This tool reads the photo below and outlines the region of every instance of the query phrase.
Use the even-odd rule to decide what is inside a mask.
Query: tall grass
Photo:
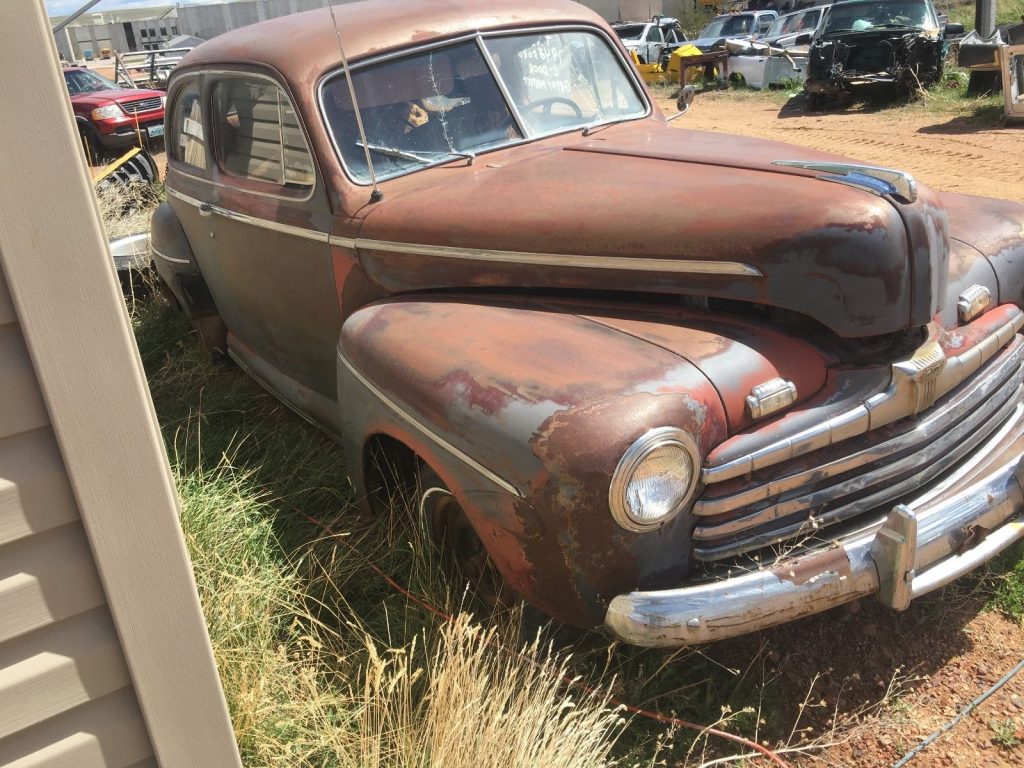
[[[617,764],[612,752],[626,723],[603,695],[584,694],[565,685],[570,658],[538,643],[516,650],[496,627],[484,628],[464,612],[450,623],[428,618],[377,578],[368,578],[370,561],[432,593],[427,599],[455,613],[466,599],[436,569],[409,513],[385,521],[359,518],[347,494],[340,454],[330,441],[289,413],[235,369],[211,362],[160,297],[152,296],[133,310],[136,333],[167,442],[182,504],[182,523],[237,740],[246,765],[293,767],[448,766],[474,768],[525,766],[578,767]],[[306,514],[322,521],[321,526],[306,521]]]

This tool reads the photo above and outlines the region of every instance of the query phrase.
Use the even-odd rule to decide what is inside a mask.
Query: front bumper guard
[[[906,505],[896,505],[882,525],[849,540],[734,577],[676,589],[631,593],[613,598],[607,611],[604,624],[614,635],[631,644],[655,647],[673,647],[714,641],[762,629],[838,606],[873,593],[882,603],[900,611],[907,608],[911,600],[942,586],[989,560],[1024,536],[1024,454],[1014,450],[1012,458],[966,489],[949,491],[928,493]]]

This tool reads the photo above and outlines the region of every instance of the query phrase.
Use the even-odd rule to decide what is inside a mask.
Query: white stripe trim
[[[281,233],[360,251],[388,251],[405,254],[481,262],[592,269],[715,275],[728,275],[759,278],[764,274],[751,264],[728,261],[679,260],[673,259],[524,252],[404,243],[338,236],[322,232],[269,221],[215,206],[210,206],[213,213],[238,221]],[[173,190],[168,190],[169,194],[198,208],[203,202]]]
[[[513,485],[482,465],[474,459],[428,428],[402,408],[360,373],[344,356],[339,349],[338,354],[339,358],[352,375],[377,398],[393,412],[406,422],[414,427],[437,445],[492,482],[520,499],[524,498],[524,494]]]

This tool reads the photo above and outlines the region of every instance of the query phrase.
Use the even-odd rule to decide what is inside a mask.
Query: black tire
[[[79,126],[80,141],[87,159],[88,165],[93,166],[100,165],[103,157],[102,147],[95,134],[91,128]]]
[[[456,498],[433,469],[424,464],[419,468],[417,486],[418,508],[420,522],[439,554],[446,569],[460,581],[469,583],[475,595],[493,610],[508,609],[518,603],[518,597],[506,583],[492,562],[486,549]]]
[[[816,92],[807,94],[807,109],[810,111],[821,111],[825,108],[826,100],[825,95],[821,93]]]

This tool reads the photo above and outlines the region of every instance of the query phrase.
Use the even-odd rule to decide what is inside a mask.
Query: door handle
[[[201,203],[199,206],[199,212],[201,216],[208,217],[212,216],[213,212],[213,208],[211,204],[207,203]]]

